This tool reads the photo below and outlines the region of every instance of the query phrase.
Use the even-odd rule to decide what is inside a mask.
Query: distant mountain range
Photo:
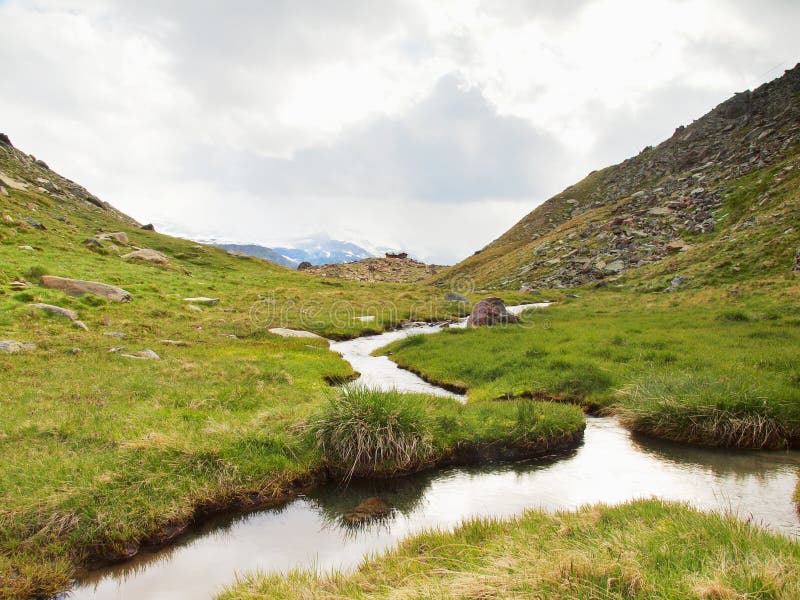
[[[295,268],[302,262],[308,262],[313,265],[336,264],[353,262],[377,256],[383,249],[368,250],[354,243],[330,239],[324,236],[317,236],[299,240],[290,247],[267,247],[256,244],[248,244],[216,243],[218,247],[261,258],[286,267]]]

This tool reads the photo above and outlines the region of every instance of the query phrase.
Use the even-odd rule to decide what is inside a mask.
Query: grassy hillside
[[[494,242],[435,278],[439,283],[455,277],[472,279],[478,288],[497,287],[512,289],[560,288],[599,282],[614,283],[627,274],[640,279],[652,273],[679,273],[681,269],[716,268],[720,261],[730,260],[729,268],[740,266],[728,279],[744,278],[752,271],[779,273],[789,270],[800,242],[798,223],[797,173],[800,168],[800,64],[780,78],[751,92],[738,94],[689,126],[678,128],[673,136],[658,146],[645,149],[637,156],[592,174],[541,205]],[[756,262],[745,261],[748,255],[763,258]],[[718,272],[705,280],[713,284]]]
[[[749,598],[797,599],[800,586],[800,545],[729,517],[703,514],[679,505],[650,500],[613,507],[599,506],[552,515],[534,510],[510,521],[472,520],[451,533],[431,532],[410,538],[386,555],[367,561],[353,574],[318,575],[311,573],[295,572],[286,577],[254,574],[219,596],[219,600],[240,600],[313,598],[317,599],[472,598],[678,599]]]
[[[57,592],[67,588],[78,566],[92,560],[125,558],[147,543],[159,543],[177,534],[190,522],[216,510],[269,504],[311,483],[320,474],[321,452],[296,429],[336,394],[330,383],[351,379],[353,370],[320,339],[279,337],[268,330],[277,326],[307,329],[328,337],[347,337],[394,327],[405,319],[443,319],[462,309],[443,300],[440,291],[420,286],[358,283],[323,279],[148,230],[12,146],[0,143],[0,356],[0,406],[0,589],[0,598],[17,598]],[[131,302],[115,302],[93,294],[76,297],[40,285],[44,274],[102,282],[120,286],[132,295]],[[122,258],[142,247],[164,253],[169,264],[158,264]],[[74,311],[83,327],[30,305],[41,302]],[[153,351],[159,360],[134,357],[142,351]]]

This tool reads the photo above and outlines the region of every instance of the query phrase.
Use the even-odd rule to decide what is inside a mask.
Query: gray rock
[[[178,340],[164,339],[159,342],[164,345],[182,347],[188,347],[189,343],[183,340]]]
[[[625,263],[621,260],[616,260],[606,264],[603,268],[603,271],[610,274],[617,274],[625,269]]]
[[[314,266],[308,261],[303,261],[298,265],[297,270],[302,271],[312,268]]]
[[[127,337],[127,334],[123,332],[111,331],[107,331],[103,333],[103,335],[120,339]]]
[[[515,323],[519,322],[519,318],[508,312],[504,303],[500,298],[494,297],[490,297],[482,300],[475,304],[466,324],[470,327],[490,326],[498,324]]]
[[[42,230],[48,229],[40,222],[26,215],[23,219],[24,223],[31,227],[35,229]]]
[[[88,281],[52,276],[42,276],[41,280],[41,284],[45,287],[62,291],[71,296],[81,296],[87,294],[91,294],[103,297],[116,302],[127,302],[132,300],[132,295],[124,289],[112,285],[96,282]]]
[[[463,304],[470,304],[469,300],[461,294],[454,292],[449,292],[444,295],[445,301],[451,302],[455,302]]]
[[[38,309],[49,313],[56,317],[65,318],[71,321],[75,321],[78,319],[78,315],[75,311],[61,307],[42,303],[32,303],[27,306]]]
[[[683,283],[689,280],[682,276],[675,276],[671,281],[669,287],[666,291],[672,292],[670,291],[675,291],[681,287]]]
[[[75,320],[72,324],[73,327],[85,331],[89,331],[89,329],[87,325],[81,321],[79,320]]]
[[[29,245],[21,245],[18,247],[20,250],[29,251],[34,251],[37,250],[33,247]]]
[[[31,343],[25,343],[12,340],[0,340],[0,353],[8,353],[8,354],[21,352],[23,351],[32,350],[36,349],[36,345]]]
[[[99,239],[95,238],[88,238],[83,240],[82,244],[87,247],[94,250],[98,250],[103,249],[103,244]]]

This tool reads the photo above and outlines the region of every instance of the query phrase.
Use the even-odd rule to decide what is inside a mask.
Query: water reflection
[[[257,569],[281,573],[293,568],[344,569],[355,567],[364,557],[390,547],[414,532],[433,527],[448,529],[471,517],[508,517],[530,508],[542,508],[551,511],[569,509],[596,502],[617,503],[632,499],[652,496],[687,502],[703,510],[729,511],[792,537],[800,537],[800,519],[791,498],[800,465],[799,452],[751,453],[709,450],[632,437],[611,418],[591,418],[588,423],[584,445],[572,453],[543,460],[426,472],[415,476],[383,481],[354,482],[348,487],[329,485],[279,508],[215,521],[168,549],[90,575],[74,592],[75,599],[116,599],[153,598],[159,600],[210,597],[237,574]],[[377,495],[396,507],[393,513],[381,521],[344,527],[341,517],[364,499]]]

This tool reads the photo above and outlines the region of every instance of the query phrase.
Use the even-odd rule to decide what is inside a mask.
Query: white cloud
[[[480,0],[391,0],[367,5],[360,1],[310,2],[240,0],[222,5],[211,0],[162,2],[155,0],[9,0],[0,3],[0,45],[4,90],[0,100],[1,128],[20,146],[135,217],[181,232],[272,244],[325,229],[329,234],[370,240],[376,245],[402,247],[439,262],[458,260],[497,236],[533,207],[590,170],[624,158],[670,134],[674,127],[697,117],[730,94],[774,77],[800,57],[800,43],[793,28],[800,18],[800,4],[789,0],[754,3],[744,0]]]

